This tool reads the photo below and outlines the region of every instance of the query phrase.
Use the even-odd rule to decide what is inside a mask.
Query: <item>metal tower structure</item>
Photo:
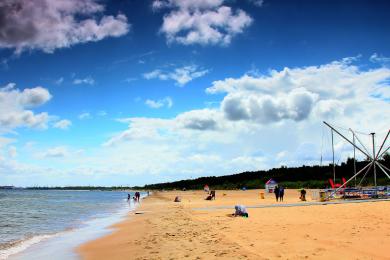
[[[332,133],[332,140],[333,138],[333,132],[337,133],[340,136],[354,147],[354,155],[355,153],[355,149],[359,151],[365,155],[369,161],[368,164],[359,171],[354,173],[354,175],[329,195],[328,198],[332,197],[335,194],[342,189],[345,188],[348,183],[355,179],[356,181],[356,177],[365,172],[360,182],[359,183],[359,187],[370,170],[373,168],[374,174],[374,183],[376,192],[377,194],[377,176],[376,172],[377,166],[390,180],[390,170],[379,161],[386,153],[390,148],[390,146],[384,149],[383,149],[386,142],[390,134],[390,130],[388,130],[387,134],[382,143],[378,151],[375,151],[375,133],[371,133],[372,139],[372,155],[359,139],[353,130],[349,129],[353,134],[353,141],[350,140],[338,131],[332,126],[328,123],[324,121],[323,123],[331,129]],[[359,142],[362,148],[355,143],[355,138]],[[335,167],[333,158],[333,168]],[[332,144],[333,147],[333,141]]]

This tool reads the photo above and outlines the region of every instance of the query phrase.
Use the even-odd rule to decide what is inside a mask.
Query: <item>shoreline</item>
[[[129,203],[124,202],[123,206],[112,212],[98,213],[86,218],[80,220],[78,226],[67,228],[64,230],[49,234],[35,235],[29,238],[15,242],[12,246],[1,251],[0,254],[0,259],[43,259],[53,254],[57,255],[57,259],[80,259],[74,249],[76,248],[84,243],[104,236],[113,232],[111,226],[124,220],[129,211],[133,211],[138,207],[133,202]]]
[[[266,194],[265,200],[260,199],[259,194],[263,190],[249,190],[247,191],[217,191],[217,199],[213,201],[204,201],[204,191],[179,191],[157,192],[146,198],[138,209],[144,214],[128,214],[125,220],[114,225],[112,233],[81,245],[76,251],[82,259],[173,259],[204,259],[208,258],[247,259],[303,259],[307,258],[322,259],[336,258],[347,259],[390,259],[387,246],[390,242],[390,201],[360,203],[319,205],[302,207],[278,207],[256,208],[250,207],[262,204],[276,204],[273,194]],[[232,208],[217,208],[223,206],[234,206],[236,203],[248,206],[249,218],[231,217]],[[299,203],[310,203],[310,198],[305,202],[299,202],[297,190],[286,190],[285,201],[278,204]],[[180,196],[183,200],[179,203],[173,202],[174,196]]]

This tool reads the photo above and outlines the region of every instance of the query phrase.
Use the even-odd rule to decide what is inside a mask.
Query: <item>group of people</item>
[[[274,192],[276,199],[276,201],[283,201],[284,195],[284,187],[282,186],[277,186],[274,188]]]
[[[136,191],[133,197],[133,201],[135,202],[138,202],[139,204],[140,198],[140,192],[137,191],[137,193]],[[131,198],[131,196],[132,195],[128,194],[127,201],[129,202]]]

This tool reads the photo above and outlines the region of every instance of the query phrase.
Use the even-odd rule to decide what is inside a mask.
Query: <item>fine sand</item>
[[[143,200],[141,205],[137,210],[139,214],[130,213],[126,220],[114,226],[114,233],[81,246],[76,251],[85,259],[261,259],[390,259],[390,201],[351,204],[321,205],[298,207],[248,208],[249,218],[228,216],[235,210],[224,207],[239,204],[250,206],[276,203],[273,194],[265,194],[265,200],[259,197],[260,190],[250,190],[246,191],[216,191],[216,201],[205,201],[206,194],[202,191],[186,191],[158,192]],[[299,193],[295,190],[286,190],[284,203],[299,203]],[[183,200],[179,203],[173,202],[175,196],[180,196]],[[310,190],[307,194],[310,203]]]

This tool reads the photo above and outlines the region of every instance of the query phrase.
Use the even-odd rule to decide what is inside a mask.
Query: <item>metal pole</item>
[[[371,169],[372,165],[373,162],[370,162],[370,166],[371,165],[367,170],[365,173],[357,186],[360,187],[361,187],[361,185],[367,175]]]
[[[386,170],[390,171],[388,168],[381,164],[377,161],[376,162],[376,163],[380,169],[384,172],[386,176],[390,179],[390,174],[389,176],[383,168],[388,169]]]
[[[333,160],[333,182],[336,183],[335,167],[335,162],[334,147],[334,142],[333,133],[333,129],[331,129],[332,150],[333,158],[332,156]]]
[[[385,138],[384,139],[384,140],[381,146],[380,147],[380,148],[377,153],[376,158],[377,159],[379,159],[379,157],[378,157],[384,145],[385,144],[390,133],[390,130],[389,130]]]
[[[384,150],[379,156],[378,158],[381,158],[390,148],[390,146]]]
[[[368,155],[369,154],[370,154],[369,150],[368,150],[361,140],[359,138],[354,132],[351,128],[348,129],[351,131],[355,134],[356,141],[357,140],[364,149]]]
[[[376,196],[377,194],[377,186],[376,169],[376,165],[375,161],[376,163],[375,152],[375,133],[371,133],[372,137],[373,151],[373,160],[374,164],[373,167],[374,165],[373,171],[374,169],[374,179],[375,191]]]
[[[357,149],[369,158],[372,159],[371,157],[372,156],[362,150],[361,148],[353,144],[353,142],[352,142],[347,138],[335,129],[329,124],[327,122],[323,121],[324,125],[325,124],[338,134],[348,142],[356,147],[356,149]]]
[[[354,145],[354,151],[353,149],[354,154],[354,158],[353,156],[354,162],[354,176],[356,173],[356,152],[355,154],[356,149]],[[352,132],[353,134],[353,142],[355,146],[355,136],[354,132]],[[355,179],[355,188],[357,183],[357,181],[356,176]]]

